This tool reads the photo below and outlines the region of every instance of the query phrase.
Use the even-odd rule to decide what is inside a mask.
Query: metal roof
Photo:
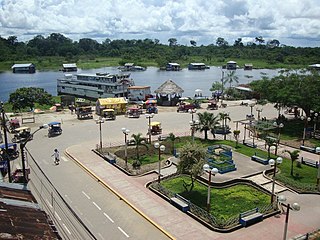
[[[76,63],[72,63],[68,64],[63,64],[63,68],[77,68],[77,67]]]
[[[15,64],[11,67],[12,69],[15,68],[22,68],[34,66],[32,63],[29,63],[25,64]]]

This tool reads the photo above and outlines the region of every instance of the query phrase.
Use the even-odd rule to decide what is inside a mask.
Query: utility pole
[[[2,101],[1,104],[1,110],[2,122],[2,126],[4,133],[5,149],[5,153],[4,155],[7,162],[8,175],[9,183],[11,183],[12,182],[11,173],[10,159],[8,155],[8,147],[7,130],[5,116],[4,105]]]

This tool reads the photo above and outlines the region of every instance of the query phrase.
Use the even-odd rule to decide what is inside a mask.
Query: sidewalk
[[[172,239],[195,240],[199,239],[204,240],[208,239],[227,240],[248,240],[260,238],[258,240],[278,240],[282,239],[285,217],[285,215],[275,216],[265,219],[261,222],[246,228],[242,228],[236,231],[229,233],[220,233],[209,230],[204,226],[176,208],[146,188],[145,184],[150,181],[157,179],[156,173],[140,177],[132,177],[128,176],[101,158],[83,145],[70,146],[65,152],[92,175],[101,181],[101,182],[135,210],[151,222]],[[302,196],[288,191],[284,191],[289,203],[298,202],[301,206],[301,212],[290,214],[290,221],[288,229],[288,238],[316,230],[320,227],[320,195],[308,195]]]

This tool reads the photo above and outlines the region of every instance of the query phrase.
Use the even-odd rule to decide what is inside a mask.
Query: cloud
[[[53,32],[61,33],[75,40],[87,37],[99,36],[98,41],[102,41],[106,38],[114,39],[125,38],[131,39],[146,38],[157,39],[166,44],[168,39],[175,36],[180,44],[189,44],[189,40],[196,40],[200,44],[206,45],[215,42],[216,38],[223,37],[231,44],[239,37],[248,39],[263,36],[265,40],[277,39],[282,43],[290,45],[289,43],[304,46],[319,46],[320,34],[320,20],[319,16],[320,8],[317,0],[306,0],[302,1],[294,0],[281,1],[273,0],[232,0],[228,1],[218,0],[212,2],[205,0],[129,0],[125,1],[115,0],[102,1],[98,0],[1,0],[0,5],[0,36],[7,37],[14,34],[21,41],[28,40],[38,34],[46,36]]]

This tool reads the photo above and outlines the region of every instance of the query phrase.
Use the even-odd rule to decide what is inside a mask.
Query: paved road
[[[98,127],[93,120],[77,120],[68,113],[60,113],[56,114],[47,114],[37,117],[36,124],[29,124],[35,126],[52,121],[62,121],[63,135],[48,139],[45,130],[39,131],[32,142],[28,143],[28,147],[48,176],[66,199],[77,207],[75,208],[79,215],[83,214],[87,219],[89,227],[102,236],[110,236],[111,233],[118,237],[119,232],[123,232],[119,228],[109,229],[113,224],[97,225],[104,221],[110,221],[103,213],[122,216],[119,227],[130,236],[135,239],[147,239],[143,234],[150,234],[153,240],[157,235],[160,239],[167,237],[157,230],[153,230],[153,224],[147,227],[139,226],[144,220],[126,220],[128,212],[132,211],[132,215],[137,215],[131,208],[124,210],[126,203],[115,208],[111,207],[113,203],[119,202],[123,203],[99,184],[86,174],[68,158],[64,158],[60,166],[54,167],[50,156],[54,148],[58,148],[62,153],[70,146],[81,146],[81,150],[89,150],[95,147],[99,140],[99,134]],[[221,234],[210,231],[181,212],[176,212],[172,206],[168,206],[161,200],[157,199],[157,204],[165,204],[170,210],[168,214],[162,217],[168,222],[160,226],[178,239],[256,239],[257,233],[261,239],[280,239],[283,231],[284,216],[269,218],[249,228],[226,234]],[[311,217],[320,213],[319,196],[311,195],[302,196],[285,190],[289,203],[296,201],[301,205],[301,212],[291,214],[288,232],[289,237],[317,229],[320,225],[320,219]],[[124,141],[124,137],[121,131],[122,127],[130,128],[131,133],[147,133],[147,119],[143,116],[138,119],[128,119],[120,115],[116,121],[109,121],[102,124],[103,142],[106,146],[116,142],[120,143]],[[161,122],[165,133],[189,133],[189,123],[191,116],[187,113],[176,113],[174,108],[172,112],[159,112],[152,120]],[[246,114],[250,113],[250,107],[231,106],[228,102],[228,108],[212,111],[216,113],[222,111],[229,112],[232,121],[244,119]],[[277,111],[270,105],[264,107],[261,117],[276,117]],[[157,175],[150,175],[143,178],[137,178],[135,183],[143,186],[147,181],[155,179]],[[103,165],[97,172],[103,174],[108,173]],[[155,198],[150,192],[146,199]],[[81,160],[90,162],[90,158],[85,157]],[[143,229],[149,229],[148,233],[145,233]],[[155,206],[152,210],[159,211]],[[125,233],[119,236],[126,237]],[[236,125],[230,125],[234,129]],[[137,197],[140,194],[132,194]],[[174,227],[176,223],[180,227]]]

